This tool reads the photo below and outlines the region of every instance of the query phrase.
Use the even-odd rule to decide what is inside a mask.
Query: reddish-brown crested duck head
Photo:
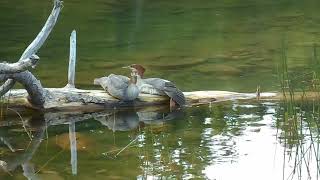
[[[131,65],[130,66],[130,67],[136,70],[138,75],[142,78],[146,69],[141,65],[137,64],[133,64]]]

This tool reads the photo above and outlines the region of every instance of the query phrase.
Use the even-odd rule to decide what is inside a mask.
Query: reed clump
[[[320,83],[319,79],[320,73],[320,64],[317,55],[317,47],[315,44],[312,48],[311,62],[310,67],[306,68],[306,71],[290,71],[288,63],[287,48],[283,40],[281,52],[281,64],[278,72],[282,92],[284,97],[281,103],[277,122],[277,126],[279,130],[279,137],[282,144],[286,147],[284,152],[284,164],[289,160],[294,160],[294,166],[289,177],[282,176],[286,179],[293,179],[295,178],[302,179],[314,177],[318,179],[320,172],[320,166],[319,162],[320,158],[319,151],[320,147],[319,143],[320,141],[319,137],[320,133],[319,125],[320,119]],[[316,96],[312,100],[306,98],[306,93],[311,93]],[[284,167],[283,172],[285,172],[285,164]]]

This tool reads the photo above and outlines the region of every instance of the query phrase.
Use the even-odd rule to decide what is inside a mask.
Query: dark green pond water
[[[119,112],[115,110],[90,114],[36,114],[23,116],[25,128],[21,125],[20,117],[1,118],[0,139],[0,165],[4,170],[0,170],[0,179],[183,179],[215,179],[219,180],[248,179],[318,179],[319,173],[319,101],[290,104],[273,101],[232,101],[188,108],[175,112],[168,112],[167,108]],[[295,79],[294,90],[309,90],[308,82],[317,82],[320,67],[317,57],[320,38],[320,0],[302,0],[205,0],[199,1],[189,0],[163,1],[147,0],[94,0],[90,1],[66,0],[58,22],[49,38],[37,54],[42,58],[39,64],[33,72],[45,87],[62,87],[66,84],[69,49],[69,37],[72,30],[76,28],[78,48],[76,74],[76,86],[80,88],[99,88],[92,85],[93,79],[110,73],[128,74],[120,67],[134,63],[142,64],[147,67],[146,77],[161,77],[175,82],[183,91],[204,90],[225,90],[241,92],[254,92],[257,86],[261,86],[262,91],[281,91],[280,78],[283,71],[283,51],[287,58],[288,74]],[[51,1],[13,0],[0,0],[0,58],[14,63],[37,34],[50,13],[52,8]],[[75,128],[78,152],[70,151],[69,134]]]

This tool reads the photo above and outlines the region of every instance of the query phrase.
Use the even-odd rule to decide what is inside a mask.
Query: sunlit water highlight
[[[70,164],[69,124],[75,115],[70,115],[65,118],[66,125],[51,122],[53,116],[47,116],[48,134],[43,136],[44,139],[33,155],[26,159],[18,162],[31,165],[33,171],[27,173],[18,167],[9,171],[12,176],[4,172],[0,173],[0,178],[13,179],[20,179],[22,175],[30,177],[68,179],[77,171],[76,177],[80,179],[87,179],[94,176],[98,179],[124,179],[128,178],[147,179],[184,179],[201,178],[229,180],[234,179],[302,179],[308,177],[315,179],[319,176],[316,158],[318,158],[318,136],[314,136],[312,140],[309,127],[303,129],[303,143],[296,143],[290,139],[289,132],[278,127],[282,106],[274,102],[235,102],[213,104],[212,107],[204,106],[186,109],[182,112],[152,112],[158,119],[145,121],[134,112],[106,112],[87,114],[88,118],[75,123],[77,147],[77,164]],[[21,159],[21,153],[28,152],[28,149],[33,149],[33,145],[28,145],[28,137],[21,126],[12,126],[6,131],[1,131],[1,137],[7,139],[7,144],[3,143],[1,149],[1,159],[11,167],[16,158]],[[8,143],[18,152],[10,152]],[[141,111],[138,114],[151,114],[151,112]],[[35,125],[27,124],[28,129]]]

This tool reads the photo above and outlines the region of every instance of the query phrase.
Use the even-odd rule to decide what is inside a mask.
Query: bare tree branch
[[[5,81],[8,79],[13,79],[16,81],[17,81],[23,85],[27,91],[29,96],[28,99],[30,103],[36,107],[41,108],[42,108],[45,101],[45,97],[44,90],[39,80],[36,79],[33,74],[28,71],[24,71],[24,72],[9,74],[0,74],[0,81]]]
[[[62,3],[62,1],[58,0],[54,0],[54,6],[52,11],[45,24],[37,36],[33,41],[26,49],[20,58],[19,62],[20,61],[21,61],[28,58],[37,52],[43,44],[52,30],[54,26],[55,25],[61,10],[63,6]],[[2,96],[6,93],[14,86],[15,82],[14,80],[10,79],[9,78],[0,88],[0,96]]]
[[[69,61],[68,78],[68,84],[64,87],[67,88],[75,88],[75,74],[76,56],[76,32],[77,31],[73,30],[70,37],[70,50]]]
[[[18,73],[24,71],[28,68],[30,67],[34,67],[37,63],[40,58],[36,55],[35,54],[30,57],[31,58],[24,59],[15,63],[0,63],[0,74],[13,73]]]
[[[54,6],[52,11],[45,24],[37,36],[30,45],[26,48],[24,52],[20,58],[20,60],[25,59],[36,53],[41,47],[49,35],[56,23],[60,12],[62,7],[62,1],[58,0],[54,0]]]

